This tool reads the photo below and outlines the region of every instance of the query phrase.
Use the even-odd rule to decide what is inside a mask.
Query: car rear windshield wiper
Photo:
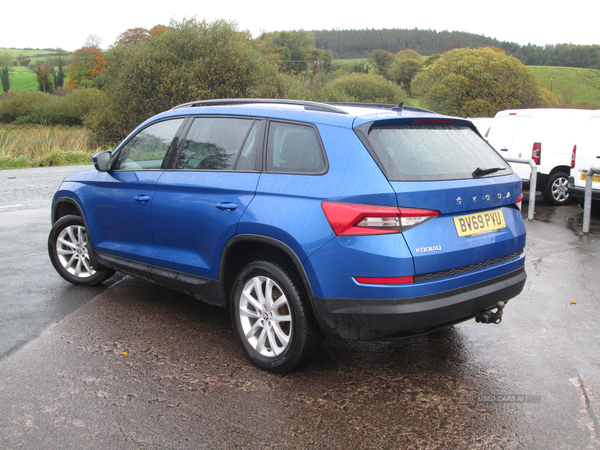
[[[497,171],[506,170],[506,168],[496,168],[482,169],[478,167],[471,175],[475,178],[482,177],[489,174],[497,172]]]

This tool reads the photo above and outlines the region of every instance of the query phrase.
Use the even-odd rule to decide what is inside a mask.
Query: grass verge
[[[100,151],[95,144],[89,131],[83,127],[52,126],[34,125],[0,125],[0,169],[8,169],[27,168],[54,165],[52,166],[90,164],[92,155]]]

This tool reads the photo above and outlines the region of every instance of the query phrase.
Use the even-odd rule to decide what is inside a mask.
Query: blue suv
[[[72,284],[98,285],[118,270],[230,309],[234,332],[246,356],[257,366],[275,372],[289,371],[305,361],[325,337],[361,340],[390,340],[418,335],[476,317],[485,322],[500,322],[503,303],[521,293],[525,282],[524,253],[526,234],[520,211],[521,181],[507,163],[482,139],[470,121],[403,106],[328,104],[289,100],[239,99],[200,101],[178,106],[143,122],[112,152],[102,152],[94,156],[95,169],[68,175],[54,196],[49,247],[50,259],[60,275]]]

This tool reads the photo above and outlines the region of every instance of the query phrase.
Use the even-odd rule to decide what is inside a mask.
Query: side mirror
[[[110,170],[110,166],[111,152],[107,150],[108,151],[103,151],[93,156],[92,160],[96,169],[97,170],[103,172]]]

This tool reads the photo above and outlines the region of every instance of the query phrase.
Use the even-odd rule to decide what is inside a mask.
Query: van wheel
[[[273,372],[284,372],[292,370],[310,357],[320,340],[320,332],[311,311],[305,294],[293,272],[285,266],[272,261],[256,261],[245,266],[238,275],[234,284],[231,308],[231,318],[236,337],[246,356],[258,367]]]
[[[555,206],[561,206],[570,203],[571,199],[568,190],[568,174],[558,172],[549,176],[546,187],[542,193],[544,200],[548,203]]]

